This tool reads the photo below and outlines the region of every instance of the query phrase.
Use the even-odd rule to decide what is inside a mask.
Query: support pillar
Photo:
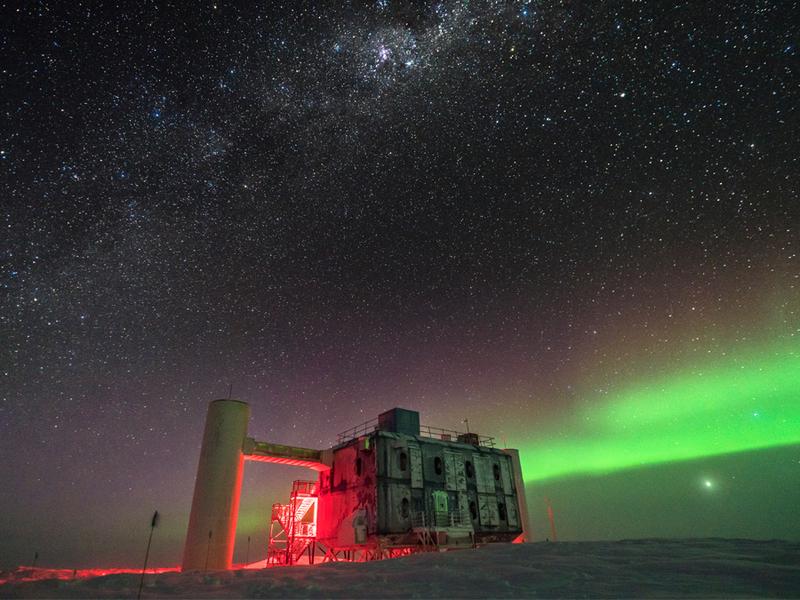
[[[246,436],[250,410],[248,404],[234,400],[216,400],[211,402],[208,409],[183,557],[182,570],[231,570],[242,481],[244,457],[242,451]]]
[[[519,512],[523,533],[514,541],[525,542],[532,542],[532,532],[530,528],[530,521],[524,484],[519,453],[518,449],[504,449],[503,451],[511,457],[512,463],[514,480],[519,506]]]

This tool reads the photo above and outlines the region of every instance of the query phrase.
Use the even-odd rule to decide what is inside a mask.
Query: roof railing
[[[337,445],[345,443],[364,435],[371,433],[378,430],[378,419],[377,417],[355,426],[338,434],[337,439]]]
[[[292,488],[291,496],[313,496],[317,495],[317,480],[294,480]]]
[[[443,441],[447,441],[467,443],[471,443],[479,446],[493,448],[495,447],[495,438],[474,433],[460,431],[425,425],[420,425],[420,437],[435,439]],[[337,445],[344,444],[361,436],[367,435],[379,430],[378,418],[374,418],[370,420],[358,425],[338,434],[337,439]]]

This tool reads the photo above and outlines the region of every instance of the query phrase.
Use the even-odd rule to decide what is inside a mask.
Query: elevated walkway
[[[293,446],[289,446],[267,442],[260,442],[248,437],[244,442],[242,450],[245,460],[270,463],[283,464],[308,468],[317,471],[323,471],[330,468],[332,457],[332,452]]]

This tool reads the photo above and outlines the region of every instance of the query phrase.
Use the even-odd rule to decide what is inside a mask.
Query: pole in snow
[[[39,557],[39,555],[38,551],[35,551],[34,556],[32,567],[35,568]]]
[[[143,567],[140,580],[140,583],[137,595],[137,600],[141,599],[141,596],[146,569],[153,535],[154,528],[157,526],[159,518],[159,514],[156,509],[151,520],[151,524],[149,536],[146,551]]]
[[[249,535],[247,538],[247,546],[245,564],[245,568],[249,563],[249,555],[251,538]]]

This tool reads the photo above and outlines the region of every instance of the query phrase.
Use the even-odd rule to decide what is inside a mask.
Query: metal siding
[[[517,530],[522,530],[521,541],[531,542],[530,533],[529,515],[525,493],[525,486],[521,471],[519,456],[519,451],[515,449],[507,449],[503,451],[508,455],[512,466],[512,474],[514,479],[515,493],[515,497],[514,506],[517,511],[519,523]]]
[[[467,490],[465,462],[465,456],[462,452],[458,454],[455,454],[454,459],[456,479],[456,489],[463,492]]]
[[[496,527],[499,523],[499,518],[496,495],[479,494],[478,498],[480,519],[481,525],[485,526]]]
[[[517,511],[516,500],[515,496],[507,496],[505,500],[508,523],[510,528],[515,529],[519,527],[519,523]]]
[[[465,516],[469,516],[469,497],[466,491],[458,491],[458,507],[461,515]]]
[[[445,463],[446,459],[443,455],[443,450],[441,446],[437,444],[420,441],[420,447],[422,451],[423,472],[423,476],[426,486],[433,485],[440,488],[445,488],[445,483],[446,467]],[[437,460],[441,461],[441,471],[437,473],[436,468],[436,464]]]
[[[394,483],[388,485],[388,502],[386,508],[387,533],[401,533],[410,529],[411,525],[411,492],[408,486],[401,484]],[[408,500],[409,514],[404,517],[401,511],[402,502],[404,498]]]
[[[489,524],[490,516],[489,512],[488,505],[485,501],[486,496],[480,495],[478,500],[479,518],[480,523],[484,527]]]
[[[494,493],[495,487],[492,469],[492,463],[491,458],[479,455],[475,455],[473,459],[478,493],[483,494]]]
[[[444,453],[445,488],[448,490],[453,491],[457,489],[457,478],[456,455],[454,452],[445,450]]]
[[[513,493],[513,485],[511,475],[511,471],[508,457],[500,457],[501,479],[504,494],[508,495]]]
[[[474,490],[471,490],[466,493],[467,494],[466,503],[466,509],[472,518],[471,512],[469,512],[469,507],[470,503],[475,502],[476,512],[475,516],[472,520],[473,527],[476,531],[480,529],[479,512],[479,508],[477,495]]]
[[[421,451],[419,447],[409,445],[409,458],[411,474],[411,488],[423,488],[422,456]]]
[[[386,476],[393,479],[409,480],[412,460],[408,443],[402,440],[391,439],[387,439],[386,443],[388,447],[388,457]],[[401,469],[401,455],[406,454],[405,469]]]
[[[377,514],[378,532],[383,533],[387,531],[389,527],[389,522],[388,518],[389,510],[389,500],[388,483],[384,481],[380,481],[378,484],[378,501]]]
[[[493,522],[496,526],[500,524],[497,497],[494,497],[494,502],[490,502],[490,510],[492,517]]]
[[[432,494],[433,495],[434,509],[437,513],[442,513],[447,514],[448,510],[448,496],[445,490],[434,490]]]

